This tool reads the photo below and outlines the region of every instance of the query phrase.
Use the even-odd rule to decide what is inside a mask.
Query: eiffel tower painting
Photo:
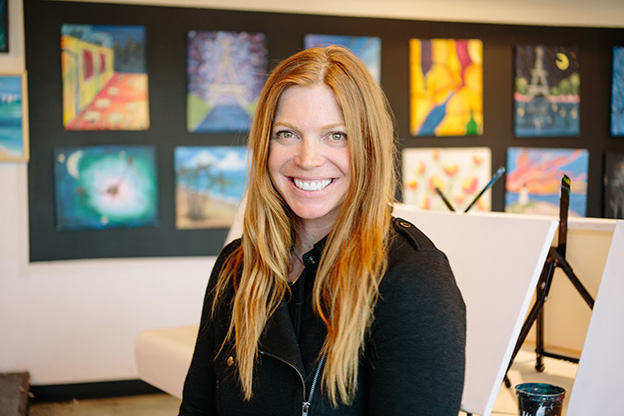
[[[267,53],[265,36],[261,33],[210,31],[212,32],[190,31],[188,36],[187,77],[188,84],[187,95],[187,131],[192,132],[239,132],[248,130],[258,97],[264,83],[266,71]]]
[[[577,48],[569,47],[556,47],[540,45],[524,45],[515,47],[514,110],[514,133],[518,137],[557,136],[579,136],[580,81]]]

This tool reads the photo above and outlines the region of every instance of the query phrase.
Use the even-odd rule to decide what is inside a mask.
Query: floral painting
[[[410,130],[413,136],[468,136],[481,135],[483,131],[483,41],[476,39],[410,39]]]
[[[514,103],[514,133],[518,137],[557,136],[579,136],[580,81],[578,48],[570,47],[535,45],[522,45],[515,47]]]
[[[266,39],[263,33],[211,31],[190,31],[188,35],[187,78],[187,131],[192,132],[235,132],[248,131],[258,98],[266,77],[267,55]]]
[[[604,217],[609,218],[624,219],[624,153],[610,152],[606,154],[605,163],[604,190]]]
[[[26,91],[25,76],[21,75],[0,75],[0,160],[5,161],[28,161],[29,157],[29,142],[26,99],[27,95]]]
[[[624,136],[624,47],[613,47],[613,54],[612,77],[611,110],[611,134],[614,136]]]
[[[209,146],[175,147],[176,215],[176,227],[180,229],[223,228],[231,226],[234,219],[237,207],[241,200],[247,185],[248,166],[247,159],[247,148],[241,146],[231,147]]]
[[[561,179],[565,173],[571,181],[571,189],[569,203],[569,216],[585,217],[586,213],[587,195],[587,183],[589,155],[587,149],[519,148],[509,148],[507,154],[507,167],[505,203],[505,212],[559,216]]]
[[[473,148],[408,148],[403,150],[402,159],[403,195],[403,202],[425,210],[438,210],[445,211],[449,210],[441,196],[436,192],[436,186],[457,211],[464,211],[491,179],[491,149],[484,147]],[[487,191],[479,199],[471,209],[475,211],[491,211],[491,192]]]
[[[381,39],[377,37],[355,36],[350,36],[315,34],[307,34],[304,38],[304,48],[319,47],[324,47],[333,44],[343,46],[351,50],[367,67],[376,81],[380,83],[381,69]]]
[[[149,128],[148,91],[148,79],[145,56],[146,44],[144,26],[120,26],[64,24],[61,29],[61,53],[63,96],[63,123],[66,130],[145,130]]]
[[[87,147],[59,147],[54,150],[54,175],[57,230],[97,229],[141,227],[158,226],[158,194],[155,146],[91,146]]]

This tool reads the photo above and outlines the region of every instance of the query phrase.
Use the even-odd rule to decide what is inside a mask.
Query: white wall
[[[28,259],[28,222],[27,165],[23,163],[0,163],[0,371],[30,370],[32,384],[39,385],[129,379],[137,378],[133,349],[134,338],[141,329],[187,324],[197,322],[204,289],[214,258],[142,259],[48,262],[29,264]],[[361,0],[298,2],[278,0],[260,2],[249,0],[181,0],[170,4],[224,8],[323,13],[363,15],[453,21],[482,21],[563,25],[624,27],[624,3],[619,0],[602,0],[598,3],[579,0],[551,0],[548,7],[537,1],[512,2],[507,3],[491,0],[468,2],[462,0],[430,1],[402,0]],[[23,19],[21,0],[9,0],[10,54],[0,54],[0,72],[24,71]],[[152,4],[168,4],[162,0],[151,0]],[[134,2],[147,4],[148,0]]]

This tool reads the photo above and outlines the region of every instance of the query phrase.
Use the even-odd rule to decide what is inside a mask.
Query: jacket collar
[[[306,374],[301,350],[303,349],[299,344],[288,309],[286,302],[282,301],[276,310],[266,323],[263,333],[260,339],[260,350],[264,352],[272,355],[296,367],[302,375]],[[314,245],[313,249],[304,254],[303,258],[306,268],[311,268],[316,269],[326,241],[326,237]],[[314,322],[304,322],[308,335],[305,339],[313,339],[319,342],[319,352],[325,337],[326,333],[325,327],[319,327],[318,323]],[[306,282],[306,285],[314,283],[312,282]],[[315,272],[310,274],[314,276]]]

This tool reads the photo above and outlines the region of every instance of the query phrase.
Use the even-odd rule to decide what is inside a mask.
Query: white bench
[[[135,345],[137,368],[140,379],[152,385],[177,398],[181,398],[184,381],[190,364],[198,331],[198,325],[185,326],[159,329],[144,330],[138,334]]]

